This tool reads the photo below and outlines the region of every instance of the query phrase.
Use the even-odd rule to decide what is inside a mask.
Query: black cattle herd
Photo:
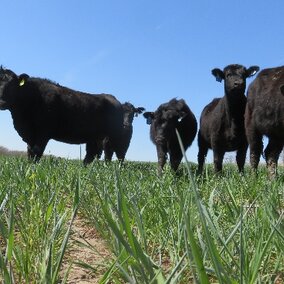
[[[150,127],[150,138],[156,147],[158,159],[158,169],[161,174],[168,154],[172,170],[176,171],[183,157],[180,140],[185,150],[191,145],[197,133],[197,121],[192,111],[183,99],[174,99],[162,104],[153,112],[145,111],[144,107],[135,107],[129,102],[122,104],[114,96],[107,94],[91,94],[73,90],[46,79],[30,77],[26,74],[17,75],[12,71],[0,66],[0,110],[10,110],[15,129],[27,145],[27,153],[29,158],[35,161],[39,160],[43,154],[46,146],[50,139],[73,144],[86,144],[86,155],[84,159],[84,164],[90,163],[96,158],[100,158],[104,150],[105,161],[111,161],[114,152],[120,161],[124,160],[131,140],[133,129],[132,123],[135,116],[142,113]],[[224,81],[224,97],[213,99],[203,110],[201,114],[198,135],[198,172],[202,174],[205,158],[209,149],[213,149],[214,172],[221,172],[225,152],[236,151],[236,160],[239,171],[243,172],[248,146],[250,150],[250,163],[253,169],[257,169],[263,149],[263,135],[269,139],[264,154],[269,173],[275,175],[278,159],[284,144],[284,66],[261,70],[248,88],[247,95],[245,95],[246,79],[256,74],[259,70],[258,66],[245,67],[237,64],[230,64],[222,70],[216,68],[211,71],[218,82]]]

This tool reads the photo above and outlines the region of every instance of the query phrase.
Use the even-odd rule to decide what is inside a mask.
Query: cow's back
[[[197,121],[194,115],[191,111],[192,110],[188,109],[187,114],[179,123],[177,129],[180,135],[185,148],[185,149],[189,147],[192,143],[196,135],[197,131]]]
[[[115,132],[120,132],[123,125],[123,113],[121,105],[114,96],[105,94],[94,95],[73,90],[59,85],[47,80],[35,78],[30,78],[23,87],[22,93],[26,96],[25,107],[19,106],[15,113],[18,129],[17,129],[21,136],[26,136],[26,124],[33,129],[33,133],[39,133],[49,139],[54,139],[63,142],[75,144],[85,143],[95,138],[113,135],[119,135]]]
[[[200,119],[200,131],[205,139],[209,141],[210,141],[210,135],[212,132],[212,128],[220,127],[219,125],[221,121],[219,117],[220,116],[222,115],[221,110],[221,98],[214,98],[209,104],[205,106],[201,114]]]
[[[255,79],[250,85],[248,89],[247,102],[247,110],[246,114],[249,118],[254,124],[257,130],[262,134],[268,136],[272,136],[284,138],[284,97],[281,91],[281,87],[284,82],[284,66],[280,67],[272,68],[262,70]]]

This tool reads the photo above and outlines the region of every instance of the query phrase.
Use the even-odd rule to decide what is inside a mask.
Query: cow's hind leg
[[[198,134],[198,145],[199,149],[198,154],[198,174],[200,174],[202,173],[205,160],[206,157],[208,152],[208,147],[206,142],[201,136],[199,132]]]
[[[105,160],[106,162],[110,162],[112,160],[113,154],[114,153],[112,149],[105,149]],[[122,162],[124,161],[124,155],[119,155],[118,153],[118,160]]]
[[[253,135],[248,136],[248,139],[250,151],[250,162],[252,169],[256,171],[259,163],[261,154],[262,154],[263,148],[262,135],[257,133],[253,133]]]
[[[277,165],[279,157],[280,154],[283,148],[283,144],[282,142],[277,140],[278,139],[269,138],[269,141],[267,146],[264,152],[267,166],[269,175],[271,178],[275,177],[276,173]]]
[[[263,149],[262,135],[257,130],[255,126],[253,121],[251,112],[248,106],[247,105],[245,116],[245,127],[247,140],[249,145],[250,153],[250,163],[253,170],[256,171],[258,166]]]

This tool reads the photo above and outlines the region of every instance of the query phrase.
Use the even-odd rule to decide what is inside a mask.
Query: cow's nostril
[[[165,139],[162,137],[156,137],[155,141],[156,141],[157,144],[162,144]]]

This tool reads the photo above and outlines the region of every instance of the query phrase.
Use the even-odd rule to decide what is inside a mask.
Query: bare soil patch
[[[61,276],[63,277],[68,268],[72,265],[69,273],[67,283],[70,284],[81,284],[98,283],[98,282],[106,270],[105,264],[113,257],[105,242],[94,228],[90,226],[85,222],[83,218],[77,215],[72,227],[72,232],[69,241],[68,247],[64,258],[62,267]],[[95,269],[94,271],[82,267],[75,262],[82,262],[87,264],[91,266]]]

